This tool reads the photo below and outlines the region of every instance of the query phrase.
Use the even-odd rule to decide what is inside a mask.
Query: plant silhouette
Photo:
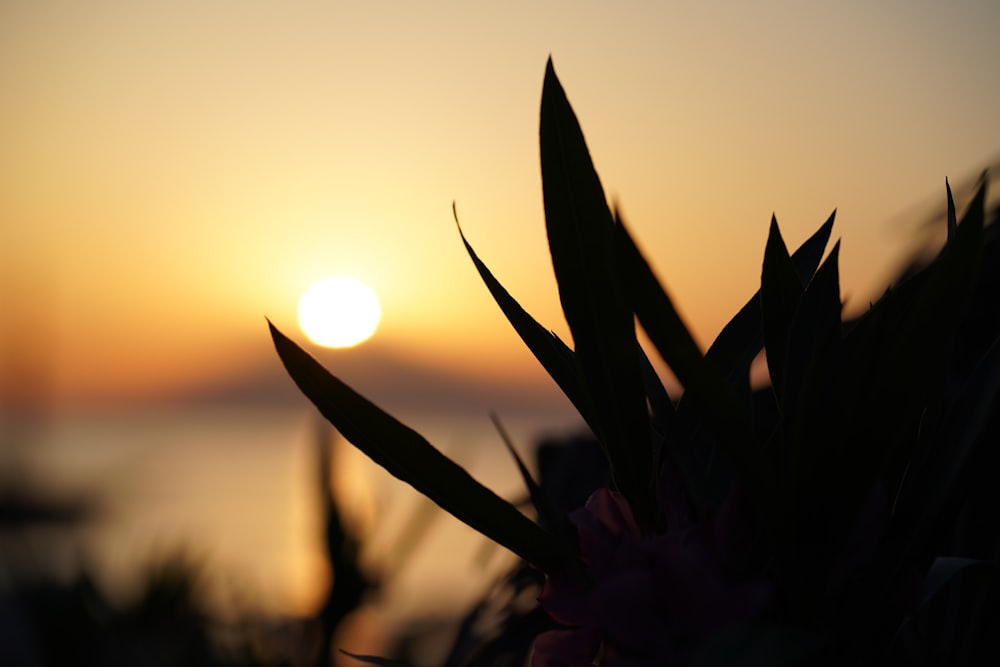
[[[546,231],[562,307],[575,344],[572,349],[523,310],[461,237],[474,265],[508,321],[584,418],[607,464],[608,481],[577,506],[560,508],[569,523],[549,520],[555,505],[535,491],[537,524],[471,477],[417,433],[359,395],[271,325],[278,356],[301,391],[350,442],[456,517],[520,556],[532,570],[517,570],[507,585],[521,591],[525,571],[544,578],[539,603],[549,625],[531,625],[533,667],[564,665],[785,665],[968,664],[972,658],[1000,661],[1000,591],[993,477],[999,468],[1000,374],[996,225],[987,225],[985,174],[961,218],[947,189],[947,241],[933,260],[915,267],[857,319],[843,321],[839,281],[839,241],[826,253],[835,215],[791,254],[773,217],[764,251],[760,287],[702,354],[618,211],[609,208],[577,119],[549,60],[541,103],[540,144]],[[670,397],[637,340],[636,321],[684,387],[683,396]],[[765,350],[770,385],[758,392],[750,386],[750,365]]]

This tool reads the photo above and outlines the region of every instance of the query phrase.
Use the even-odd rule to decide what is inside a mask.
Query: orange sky
[[[488,9],[478,3],[212,2],[34,2],[0,3],[0,397],[45,392],[59,399],[161,396],[248,372],[247,365],[273,363],[264,316],[301,340],[293,320],[297,297],[312,281],[330,274],[355,274],[382,297],[384,324],[369,347],[497,379],[535,376],[533,362],[506,325],[465,255],[450,216],[454,200],[469,241],[510,291],[543,323],[565,334],[545,245],[537,144],[538,111],[545,60],[550,55],[584,128],[598,171],[704,345],[756,287],[770,214],[775,211],[790,246],[802,241],[837,207],[845,295],[868,297],[910,239],[905,215],[943,202],[943,178],[964,179],[995,159],[1000,148],[999,4],[990,0],[906,3],[691,3],[507,2]]]

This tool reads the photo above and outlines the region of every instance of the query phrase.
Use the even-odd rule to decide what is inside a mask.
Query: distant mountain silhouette
[[[540,368],[537,379],[530,378],[518,383],[500,383],[489,377],[478,378],[441,370],[376,346],[361,346],[342,350],[308,349],[329,371],[370,400],[389,412],[414,410],[500,412],[574,414],[572,406]],[[248,359],[243,372],[177,396],[168,403],[181,406],[271,406],[306,407],[310,405],[291,380],[272,348],[269,357]]]

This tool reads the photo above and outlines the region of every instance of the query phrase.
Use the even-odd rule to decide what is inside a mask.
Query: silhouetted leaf
[[[644,386],[654,421],[661,431],[661,435],[670,438],[677,438],[675,409],[669,394],[644,350],[640,348]]]
[[[1000,600],[1000,568],[996,562],[961,558],[936,558],[924,580],[919,607],[905,619],[895,636],[896,653],[905,655],[909,658],[908,662],[897,660],[891,664],[918,664],[916,657],[924,659],[920,664],[975,665],[991,665],[1000,663],[1000,637],[997,633],[1000,623],[997,611]]]
[[[778,533],[779,543],[795,545],[775,558],[782,578],[788,580],[796,595],[808,596],[825,589],[825,573],[851,529],[857,525],[856,510],[874,482],[869,477],[856,489],[850,483],[852,462],[845,457],[842,439],[840,402],[843,391],[840,375],[841,341],[841,307],[838,264],[840,246],[837,242],[801,296],[790,323],[785,349],[779,408],[779,427],[769,446],[776,496],[771,525]]]
[[[617,263],[630,305],[657,351],[685,388],[685,393],[703,409],[706,418],[705,425],[730,460],[751,487],[759,482],[754,441],[745,411],[717,369],[703,357],[693,338],[676,311],[669,297],[618,216],[616,227]],[[680,443],[674,438],[666,452],[674,461],[682,478],[688,486],[688,495],[697,508],[704,509],[716,495],[704,488],[705,470],[703,456],[691,449],[702,443]]]
[[[957,230],[957,215],[951,187],[947,179],[946,180],[947,206],[947,238],[950,242]]]
[[[542,490],[534,479],[523,460],[517,451],[507,431],[496,414],[491,413],[490,417],[502,440],[515,462],[529,495],[534,508],[543,525],[556,525],[561,518],[554,516]]]
[[[707,362],[676,310],[671,300],[633,240],[624,224],[619,220],[616,226],[616,244],[618,264],[631,306],[654,346],[684,387],[685,393],[693,396],[709,410],[713,419],[718,420],[719,435],[730,442],[745,441],[749,432],[745,422],[746,416],[716,367]]]
[[[278,354],[289,374],[303,393],[345,438],[393,475],[408,483],[452,515],[545,571],[557,569],[568,563],[566,553],[554,537],[528,519],[509,503],[475,480],[462,468],[446,457],[416,432],[386,413],[325,370],[319,362],[268,322]]]
[[[925,605],[931,602],[958,574],[971,568],[992,570],[996,575],[1000,570],[1000,566],[994,562],[962,557],[937,557],[933,563],[922,583],[921,590],[921,605]]]
[[[594,418],[594,410],[582,385],[574,352],[553,333],[543,327],[527,313],[499,282],[477,255],[464,236],[459,224],[460,237],[479,274],[496,302],[521,339],[571,402],[584,420],[596,434],[600,429]],[[458,220],[453,206],[457,226]]]
[[[845,338],[845,381],[855,388],[845,399],[845,421],[855,428],[844,437],[858,475],[870,476],[872,470],[901,465],[920,429],[927,431],[941,418],[940,407],[961,316],[969,300],[983,245],[985,186],[984,182],[954,234],[933,263],[890,291],[860,318]]]
[[[752,361],[760,351],[763,345],[761,318],[760,291],[751,297],[731,320],[727,323],[706,352],[705,356],[729,377],[737,376],[743,379],[748,371]],[[821,260],[832,231],[836,212],[835,210],[820,228],[800,246],[791,257],[802,285],[808,284]]]
[[[791,448],[791,466],[786,472],[793,479],[809,484],[815,473],[821,472],[835,484],[840,475],[840,454],[841,446],[838,427],[839,403],[841,388],[839,372],[841,351],[841,309],[838,263],[840,246],[838,242],[806,288],[791,322],[787,340],[782,385],[786,390],[780,402],[783,426]],[[834,489],[825,487],[817,493],[829,494]]]
[[[597,433],[607,451],[616,484],[629,501],[640,523],[651,517],[654,480],[653,453],[633,315],[623,297],[615,265],[614,226],[601,184],[595,171],[581,129],[549,59],[544,80],[541,110],[540,139],[544,207],[550,251],[562,306],[573,337],[576,357],[601,430]]]
[[[968,478],[976,471],[975,464],[988,448],[996,448],[1000,431],[1000,341],[996,341],[976,368],[954,405],[940,433],[933,438],[933,445],[922,460],[916,462],[901,492],[895,517],[896,525],[908,529],[903,539],[905,545],[901,563],[909,563],[920,559],[924,550],[944,528],[950,525],[968,489]]]
[[[763,262],[760,293],[762,326],[764,345],[772,385],[780,401],[783,394],[787,347],[790,328],[804,290],[803,283],[798,277],[797,272],[781,236],[776,219],[772,216]]]
[[[750,407],[753,400],[749,384],[749,370],[752,362],[761,350],[763,343],[760,297],[758,290],[722,330],[705,354],[705,359],[722,372],[738,401]],[[686,449],[683,455],[689,460],[684,466],[697,471],[703,485],[704,501],[710,506],[717,506],[726,495],[732,481],[725,467],[718,464],[715,439],[705,440],[703,433],[710,425],[711,420],[704,415],[705,407],[691,395],[686,393],[680,399],[677,409],[678,421],[697,431],[688,433],[688,437],[674,447]],[[834,211],[819,229],[797,249],[792,258],[801,281],[804,285],[810,280],[819,264],[832,231],[835,215]]]

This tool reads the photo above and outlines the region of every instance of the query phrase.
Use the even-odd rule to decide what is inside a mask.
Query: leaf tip
[[[274,339],[279,336],[284,337],[277,328],[274,324],[269,318],[265,316],[265,319],[267,323],[272,339]]]
[[[453,199],[452,206],[452,210],[453,218],[460,235],[464,242],[464,235],[462,232],[459,220],[457,213],[457,204]]]
[[[555,71],[551,55],[546,64],[543,86],[543,107],[547,96],[558,91],[560,97],[565,97],[565,93],[562,89],[561,83]]]
[[[947,200],[947,239],[951,241],[957,229],[957,214],[952,191],[949,180],[946,176],[945,180]]]

